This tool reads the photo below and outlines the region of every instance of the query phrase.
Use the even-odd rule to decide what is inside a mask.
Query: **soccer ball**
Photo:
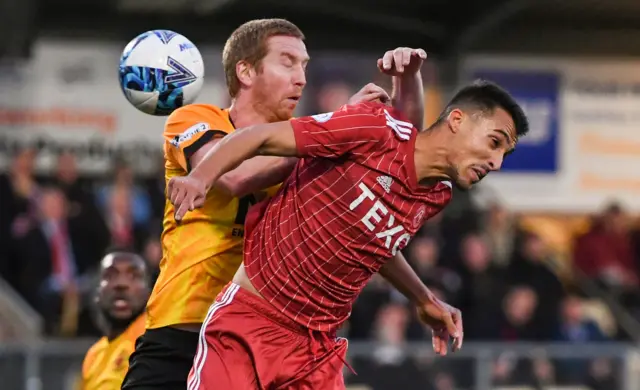
[[[128,101],[135,107],[144,113],[161,116],[168,115],[179,107],[192,103],[200,93],[203,84],[204,68],[202,57],[195,45],[182,35],[168,30],[154,30],[143,33],[131,41],[125,48],[120,59],[119,72],[119,79],[121,88]]]

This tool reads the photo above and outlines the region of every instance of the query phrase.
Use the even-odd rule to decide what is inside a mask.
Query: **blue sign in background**
[[[483,79],[495,82],[510,92],[526,112],[530,123],[530,134],[519,141],[516,151],[505,159],[502,168],[503,172],[540,173],[556,173],[558,166],[558,104],[560,89],[560,77],[557,73],[541,71],[482,70],[477,70],[472,74],[475,79]]]

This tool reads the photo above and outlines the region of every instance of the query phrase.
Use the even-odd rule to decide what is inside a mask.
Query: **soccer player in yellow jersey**
[[[256,192],[281,182],[291,172],[295,159],[259,156],[244,163],[218,180],[207,196],[203,208],[189,213],[178,224],[174,217],[175,210],[169,201],[166,205],[162,238],[163,252],[159,276],[147,305],[146,332],[137,342],[123,386],[127,390],[167,389],[184,390],[198,345],[198,334],[209,307],[218,293],[233,277],[242,261],[244,219],[249,207],[271,191]],[[302,32],[293,24],[283,19],[264,19],[247,22],[232,33],[223,50],[223,64],[228,89],[233,101],[229,110],[203,104],[190,105],[177,110],[167,118],[164,133],[164,149],[166,180],[187,174],[221,138],[235,129],[256,124],[287,120],[292,117],[306,83],[305,70],[309,60]],[[371,84],[352,97],[352,102],[390,99],[384,90]],[[416,106],[423,110],[421,83],[418,76],[419,91]]]
[[[101,324],[105,335],[95,344],[88,351],[83,362],[81,385],[81,390],[115,390],[120,388],[128,368],[129,357],[134,350],[135,340],[144,332],[145,322],[144,309],[149,292],[149,284],[146,265],[143,259],[137,254],[125,251],[112,251],[103,258],[101,263],[100,282],[96,297],[96,302],[99,309]]]

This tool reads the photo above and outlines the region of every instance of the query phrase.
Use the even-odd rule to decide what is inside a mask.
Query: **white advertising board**
[[[101,172],[108,168],[112,156],[116,153],[122,153],[137,169],[144,170],[157,167],[162,145],[162,129],[166,117],[156,117],[142,113],[129,104],[123,96],[118,80],[118,62],[123,46],[103,43],[74,43],[50,41],[39,41],[35,48],[33,58],[22,64],[5,65],[0,74],[0,169],[6,167],[10,153],[17,145],[35,145],[39,149],[38,170],[45,171],[49,169],[61,149],[69,149],[76,152],[82,170],[88,172]],[[220,53],[217,48],[200,47],[206,66],[204,87],[197,101],[224,105],[226,92],[219,70]]]

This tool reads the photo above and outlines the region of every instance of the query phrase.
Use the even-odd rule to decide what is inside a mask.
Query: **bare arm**
[[[383,265],[379,272],[389,283],[406,297],[414,304],[419,305],[429,301],[433,298],[433,294],[423,283],[404,257],[400,251],[393,258]]]
[[[387,51],[382,58],[378,59],[378,68],[383,73],[392,76],[393,89],[391,99],[393,107],[403,113],[417,129],[422,129],[424,125],[424,94],[421,74],[420,71],[422,65],[427,56],[426,52],[421,49],[415,49],[404,47],[400,47],[393,50]]]
[[[238,130],[219,140],[200,157],[199,162],[192,170],[189,175],[202,181],[209,188],[226,174],[230,174],[225,180],[232,181],[234,176],[253,169],[258,170],[264,169],[263,173],[265,178],[269,178],[269,168],[259,166],[275,158],[260,157],[253,159],[257,156],[269,156],[294,157],[298,154],[294,133],[289,121],[266,124],[257,125]],[[277,168],[273,171],[286,171],[287,162]]]
[[[338,158],[345,155],[356,156],[376,148],[379,143],[389,137],[389,127],[381,126],[386,120],[382,105],[363,105],[346,106],[339,111],[320,115],[298,118],[288,121],[257,125],[237,130],[221,139],[205,153],[198,165],[186,176],[172,177],[167,184],[167,196],[176,209],[175,217],[179,221],[187,212],[203,206],[208,191],[220,177],[238,167],[246,160],[259,156]]]
[[[243,162],[236,168],[228,172],[215,181],[214,186],[217,190],[227,193],[235,197],[240,197],[275,185],[285,180],[291,172],[297,160],[296,158],[277,157],[267,156],[257,156]],[[198,167],[208,153],[222,139],[215,139],[202,146],[198,151],[191,156],[190,161],[191,167]]]
[[[393,76],[392,80],[393,84],[392,96],[391,98],[393,106],[404,114],[417,129],[422,129],[424,125],[424,92],[421,75],[419,71],[409,74],[404,74],[397,76]]]
[[[432,342],[434,350],[437,354],[446,355],[448,349],[450,336],[454,338],[453,352],[460,349],[463,341],[463,331],[462,316],[459,310],[441,301],[425,286],[400,252],[399,252],[381,268],[379,273],[401,293],[417,306],[419,319],[433,330]]]

